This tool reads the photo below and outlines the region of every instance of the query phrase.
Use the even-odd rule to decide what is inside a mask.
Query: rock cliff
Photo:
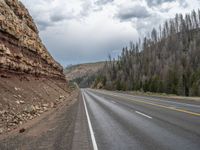
[[[0,0],[0,135],[8,132],[19,127],[23,124],[49,110],[57,107],[68,98],[72,91],[65,79],[62,66],[54,60],[45,47],[39,37],[38,30],[31,17],[28,11],[20,1],[16,0]]]
[[[63,74],[63,70],[60,64],[57,63],[48,52],[38,35],[38,29],[34,23],[32,18],[27,10],[21,2],[17,0],[0,0],[0,69],[14,72],[19,73],[23,73],[32,74],[38,76],[42,75],[54,77],[64,78]]]

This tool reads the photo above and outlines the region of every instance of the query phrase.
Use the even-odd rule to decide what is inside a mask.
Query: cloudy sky
[[[42,40],[54,58],[64,66],[71,64],[74,64],[99,61],[107,59],[109,53],[114,57],[118,55],[123,47],[127,45],[131,41],[135,41],[140,37],[147,34],[153,27],[156,27],[166,19],[173,18],[176,13],[187,13],[194,9],[197,10],[200,6],[200,0],[21,0],[26,6],[33,17],[39,29]]]

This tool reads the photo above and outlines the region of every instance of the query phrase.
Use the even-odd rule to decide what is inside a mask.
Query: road
[[[50,111],[36,119],[31,121],[24,125],[25,131],[23,134],[18,132],[20,128],[4,136],[0,136],[0,150],[11,150],[15,149],[22,150],[86,150],[200,150],[200,101],[176,100],[151,97],[129,95],[118,92],[113,92],[101,90],[82,89],[81,92],[72,94],[69,98],[58,107]]]
[[[136,96],[114,92],[103,91],[87,89],[82,89],[82,95],[85,105],[86,113],[90,131],[92,143],[95,150],[200,150],[200,102],[182,101],[160,98],[156,98],[141,96]]]

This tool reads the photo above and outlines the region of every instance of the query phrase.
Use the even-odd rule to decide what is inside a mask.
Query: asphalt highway
[[[193,103],[190,101],[173,100],[160,98],[141,96],[136,96],[120,93],[100,90],[82,89],[82,98],[84,102],[89,129],[91,139],[94,150],[200,150],[200,102]]]

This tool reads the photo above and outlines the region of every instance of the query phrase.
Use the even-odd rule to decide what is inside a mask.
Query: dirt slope
[[[26,131],[20,134],[19,134],[18,130],[14,130],[8,134],[4,136],[0,137],[0,149],[3,150],[14,150],[12,149],[26,150],[70,150],[72,146],[73,136],[78,104],[77,97],[78,92],[74,90],[71,94],[63,103],[59,104],[58,108],[55,108],[47,112],[41,116],[21,126],[21,128],[25,128],[27,130]]]

